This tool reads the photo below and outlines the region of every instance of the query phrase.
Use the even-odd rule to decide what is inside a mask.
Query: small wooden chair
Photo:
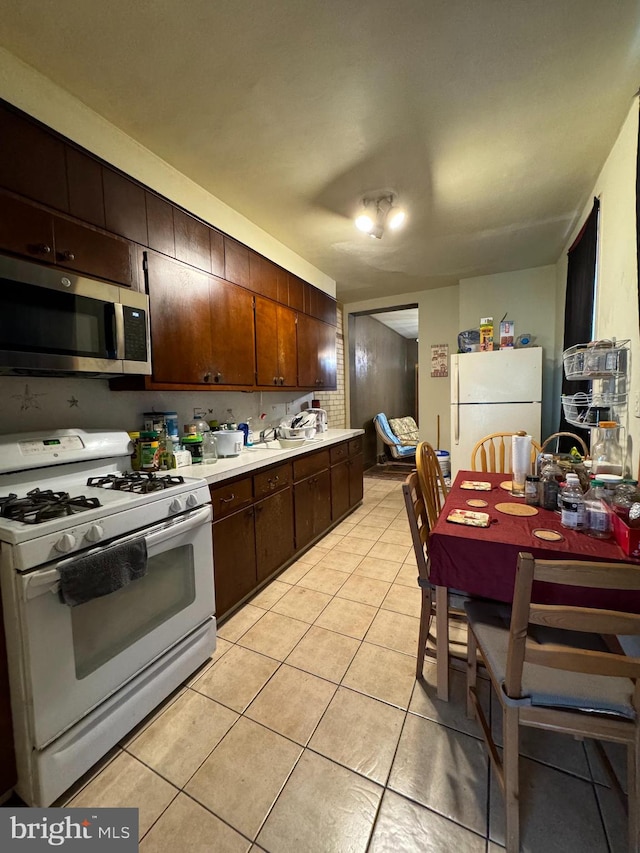
[[[509,473],[511,469],[511,436],[519,434],[516,432],[496,432],[486,436],[475,445],[471,455],[471,470],[475,471],[479,470],[485,472]],[[534,470],[537,454],[541,452],[541,447],[536,441],[532,439],[531,462],[532,470]]]
[[[420,679],[423,675],[423,667],[432,619],[436,617],[439,630],[447,630],[448,611],[444,615],[436,611],[433,588],[429,578],[429,559],[428,548],[430,529],[429,515],[426,502],[421,488],[419,474],[414,471],[406,479],[402,487],[418,570],[418,583],[422,595],[416,669],[416,678]],[[462,592],[450,591],[447,603],[452,610],[464,614],[463,606],[467,598]],[[447,685],[449,660],[447,654],[447,660],[436,660],[438,686]]]
[[[423,498],[425,503],[429,526],[432,530],[436,523],[449,491],[436,454],[429,442],[421,442],[416,449],[416,464]]]
[[[478,719],[506,802],[506,853],[519,852],[519,725],[562,732],[576,736],[627,744],[628,751],[628,790],[629,850],[638,853],[640,846],[640,658],[611,653],[600,635],[640,636],[640,615],[595,608],[530,603],[533,581],[599,589],[640,590],[640,565],[534,559],[530,553],[519,553],[511,619],[505,605],[471,599],[465,606],[468,618],[467,714]],[[501,759],[476,691],[477,651],[482,657],[503,712],[503,759]]]

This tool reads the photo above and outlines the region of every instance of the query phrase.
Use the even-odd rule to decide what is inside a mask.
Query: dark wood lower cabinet
[[[213,523],[214,577],[215,581],[216,611],[218,616],[223,615],[255,588],[257,581],[254,520],[254,508],[250,506]]]
[[[288,561],[294,552],[294,529],[292,488],[289,487],[259,501],[254,506],[257,567],[257,581],[262,582]]]
[[[297,457],[291,462],[280,463],[247,476],[238,477],[211,488],[214,521],[212,526],[217,619],[224,618],[255,590],[287,565],[295,555],[317,540],[362,500],[362,443],[359,439],[347,441]]]

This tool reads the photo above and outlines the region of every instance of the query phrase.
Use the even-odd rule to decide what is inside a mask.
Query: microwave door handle
[[[112,333],[113,347],[116,359],[121,360],[125,360],[125,341],[124,314],[123,305],[120,303],[114,303],[113,308]]]

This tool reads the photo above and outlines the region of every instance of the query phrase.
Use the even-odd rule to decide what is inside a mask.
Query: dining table
[[[448,590],[460,591],[472,596],[512,603],[518,554],[526,551],[539,559],[569,559],[640,564],[638,559],[626,555],[614,539],[596,539],[585,532],[564,528],[558,512],[526,504],[524,498],[512,495],[509,474],[463,470],[458,472],[437,521],[429,537],[430,581],[435,590],[437,629],[435,642],[438,698],[447,701],[449,694],[449,639],[448,618],[440,619],[440,614],[448,614]],[[640,591],[596,590],[535,582],[532,592],[532,602],[597,607],[640,613]],[[490,519],[487,527],[469,526],[448,520],[454,510],[486,513]],[[472,489],[469,484],[486,484]]]

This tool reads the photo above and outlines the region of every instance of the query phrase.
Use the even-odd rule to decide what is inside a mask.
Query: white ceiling
[[[373,313],[369,315],[405,338],[417,340],[418,336],[419,313],[418,308],[410,308],[390,311]]]
[[[459,278],[555,263],[623,122],[640,81],[640,9],[637,0],[274,0],[113,0],[101,3],[78,0],[2,0],[1,44],[336,280],[342,302],[417,291],[457,282]],[[411,215],[404,231],[375,240],[355,230],[351,218],[360,196],[378,188],[393,188]]]

